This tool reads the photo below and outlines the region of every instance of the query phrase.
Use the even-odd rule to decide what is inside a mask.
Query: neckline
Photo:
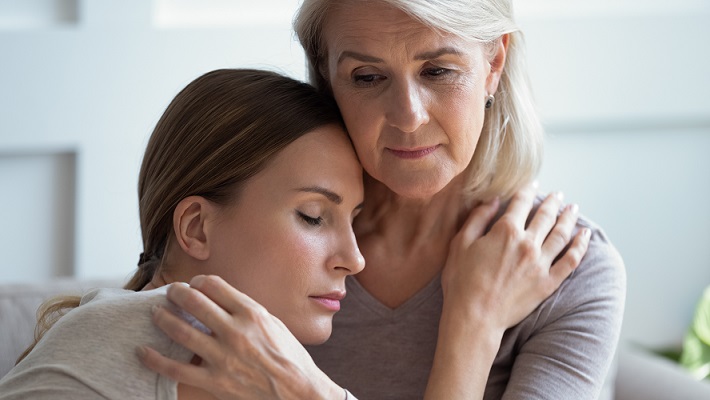
[[[391,308],[382,303],[366,290],[354,276],[348,276],[346,279],[346,286],[347,290],[354,299],[380,316],[392,318],[408,313],[419,308],[419,306],[431,297],[441,292],[441,276],[438,272],[430,282],[399,306],[395,308]]]

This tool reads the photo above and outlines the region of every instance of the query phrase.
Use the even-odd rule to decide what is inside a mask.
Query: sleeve
[[[30,354],[0,381],[0,400],[31,399],[142,399],[175,398],[177,387],[176,383],[151,371],[142,365],[136,354],[136,347],[141,344],[147,344],[163,354],[181,361],[188,361],[192,356],[191,352],[168,338],[152,324],[151,309],[154,305],[171,306],[165,297],[165,289],[159,288],[152,291],[134,292],[117,289],[103,289],[89,293],[84,298],[90,300],[60,318]]]
[[[626,277],[622,259],[601,230],[594,229],[588,250],[580,265],[555,293],[542,305],[527,339],[519,345],[519,351],[515,359],[509,380],[502,399],[597,399],[614,358],[619,338],[624,308],[626,288]]]

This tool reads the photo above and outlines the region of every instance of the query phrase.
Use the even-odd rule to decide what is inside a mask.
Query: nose
[[[409,80],[403,80],[393,84],[387,89],[389,96],[386,96],[386,119],[389,124],[403,132],[407,133],[411,133],[415,131],[421,126],[429,123],[429,116],[427,96],[423,89],[417,82],[413,82]]]
[[[334,269],[344,271],[348,275],[356,274],[364,269],[365,265],[365,260],[359,249],[354,233],[350,225],[347,234],[343,234],[339,242],[337,254],[332,265],[336,268]]]

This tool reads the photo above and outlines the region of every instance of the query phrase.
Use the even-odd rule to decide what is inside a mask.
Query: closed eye
[[[323,218],[319,216],[317,217],[312,217],[306,214],[299,211],[297,211],[298,216],[309,225],[314,226],[318,226],[322,225],[323,221]]]
[[[436,67],[434,68],[428,68],[422,71],[422,75],[423,75],[435,78],[444,76],[449,73],[453,71],[449,70],[451,69]]]
[[[352,78],[356,85],[363,86],[371,86],[376,84],[380,81],[382,81],[386,78],[382,75],[374,74],[355,74]]]

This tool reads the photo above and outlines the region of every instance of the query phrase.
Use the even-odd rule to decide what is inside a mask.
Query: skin
[[[330,336],[333,317],[345,292],[344,277],[361,271],[365,263],[357,245],[352,228],[353,220],[361,208],[363,198],[362,171],[345,133],[338,127],[327,127],[319,129],[300,138],[279,153],[270,165],[246,184],[235,205],[220,209],[210,216],[212,239],[206,264],[197,268],[201,273],[220,276],[237,289],[248,295],[285,323],[299,341],[305,344],[320,344]]]
[[[357,240],[368,267],[355,277],[372,296],[390,308],[399,307],[441,273],[444,302],[435,357],[425,395],[426,399],[482,399],[486,381],[504,331],[522,320],[560,285],[582,259],[589,241],[588,229],[572,235],[577,217],[577,206],[563,206],[561,193],[553,193],[543,201],[528,224],[537,188],[530,184],[514,195],[502,216],[492,223],[501,206],[497,198],[471,204],[462,197],[463,175],[475,153],[484,118],[486,96],[495,94],[505,63],[508,40],[506,35],[487,46],[431,30],[402,12],[372,1],[364,8],[343,1],[327,17],[323,34],[327,52],[323,72],[331,87],[364,170],[365,207],[353,225]],[[225,399],[240,398],[235,394],[247,386],[229,361],[252,356],[237,346],[254,346],[253,326],[239,316],[252,306],[232,298],[219,287],[206,287],[199,283],[190,288],[181,288],[168,298],[195,315],[226,313],[222,327],[228,339],[218,339],[190,348],[201,355],[212,352],[215,368],[191,368],[157,356],[143,359],[147,366],[174,379],[205,388]],[[272,372],[259,375],[261,384],[258,396],[283,399],[295,398],[330,399],[345,398],[341,389],[305,358],[275,357],[269,353],[291,350],[286,344],[283,350],[276,346],[253,357],[255,365]],[[188,345],[197,333],[187,326],[156,322],[165,332],[176,331],[185,337],[179,342]],[[286,338],[281,331],[258,330],[272,345]],[[271,368],[278,363],[289,366],[286,372]]]
[[[385,305],[394,308],[406,302],[441,272],[444,304],[435,359],[425,398],[482,398],[489,370],[497,352],[505,329],[519,322],[556,288],[568,273],[573,262],[550,272],[549,266],[569,236],[556,231],[553,237],[560,235],[563,239],[544,246],[547,233],[553,228],[555,211],[560,207],[561,195],[552,195],[527,228],[525,222],[533,202],[534,188],[528,188],[513,198],[503,219],[484,237],[485,225],[471,221],[463,225],[471,210],[463,199],[464,172],[471,162],[483,127],[487,95],[495,93],[504,67],[508,41],[507,35],[489,45],[469,41],[453,35],[434,31],[401,11],[379,3],[368,3],[367,8],[347,2],[333,11],[324,27],[326,77],[342,113],[360,160],[368,176],[365,181],[366,207],[354,228],[369,268],[356,278],[366,290]],[[567,209],[560,222],[568,228],[576,221],[575,209]],[[485,221],[497,207],[493,202],[482,207],[480,221]],[[499,267],[495,270],[474,268],[482,264]],[[539,286],[529,286],[530,292],[518,292],[532,282]],[[517,269],[522,260],[530,269]],[[537,252],[540,247],[554,252]]]
[[[441,270],[448,251],[448,245],[470,211],[461,195],[463,184],[462,173],[470,164],[482,129],[486,96],[496,90],[505,59],[507,39],[500,42],[492,56],[487,46],[466,41],[453,35],[437,33],[410,18],[401,11],[376,3],[365,8],[346,4],[334,10],[323,29],[327,51],[327,76],[362,164],[368,175],[366,179],[366,211],[356,223],[356,233],[370,268],[357,279],[383,304],[393,308],[399,306],[432,280]],[[389,283],[394,281],[401,282],[394,291]]]
[[[155,278],[150,288],[176,281],[189,282],[196,274],[218,275],[226,283],[257,301],[284,324],[302,344],[320,344],[331,335],[333,317],[339,308],[339,302],[345,295],[345,277],[360,272],[364,267],[364,260],[358,248],[352,228],[352,221],[361,209],[363,197],[362,170],[345,132],[337,126],[326,126],[302,136],[276,155],[267,167],[244,185],[235,202],[226,206],[217,205],[199,196],[184,198],[174,211],[175,236],[169,248],[164,271]],[[180,399],[211,398],[199,389],[185,385],[179,385]]]
[[[439,34],[411,19],[402,12],[373,2],[369,7],[341,6],[332,13],[324,30],[327,53],[327,76],[363,166],[368,174],[408,201],[426,202],[441,191],[469,165],[483,126],[484,102],[488,93],[495,93],[505,55],[504,48],[493,58],[486,57],[484,45],[470,42],[449,34]]]

